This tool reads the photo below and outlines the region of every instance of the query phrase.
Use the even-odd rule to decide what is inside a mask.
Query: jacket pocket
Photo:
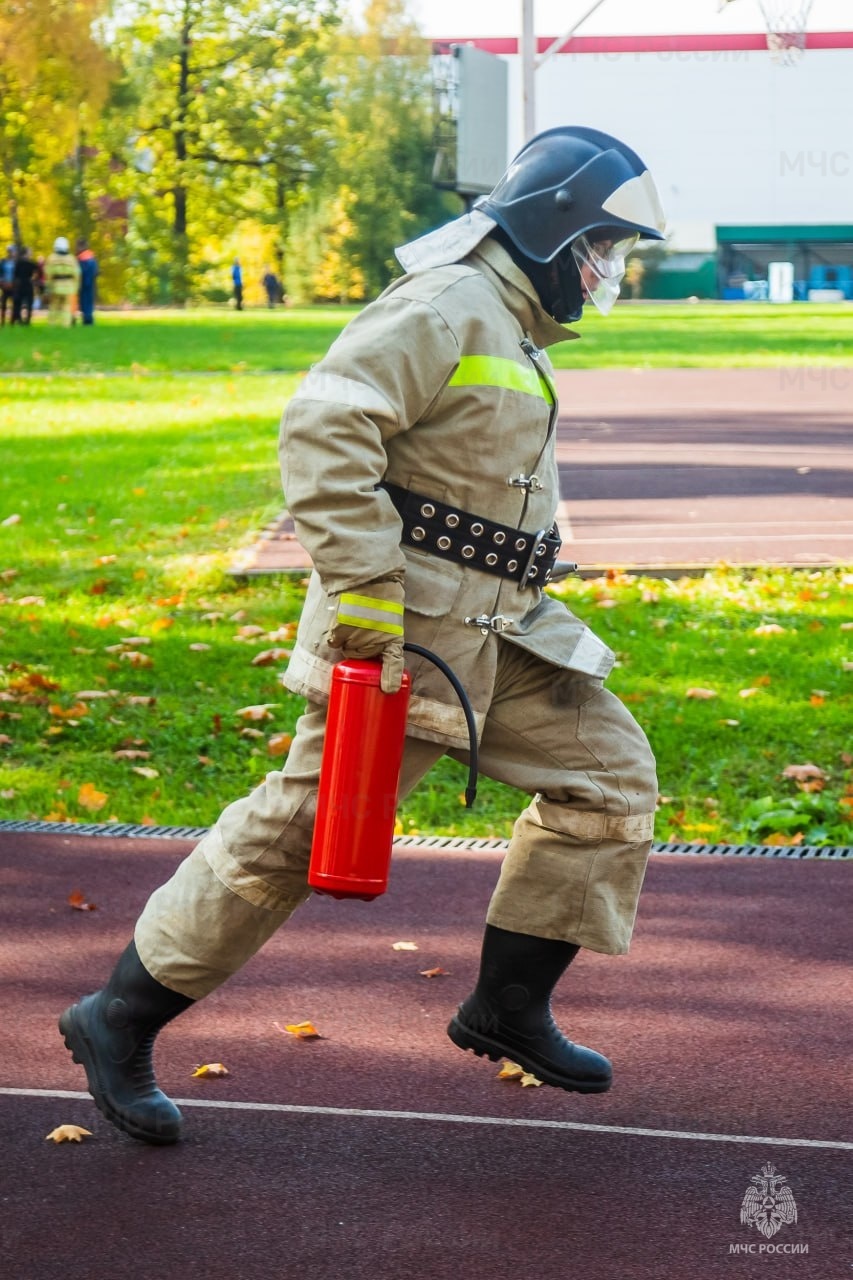
[[[453,562],[440,560],[433,556],[413,551],[406,546],[405,606],[407,610],[425,617],[437,618],[451,613],[461,585],[464,573],[463,567]]]

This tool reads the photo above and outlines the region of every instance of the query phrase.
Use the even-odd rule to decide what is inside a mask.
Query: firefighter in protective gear
[[[68,238],[60,236],[55,239],[52,252],[45,261],[45,284],[48,292],[49,322],[68,327],[73,321],[74,301],[78,292],[81,273],[80,264],[70,250]]]
[[[617,293],[626,253],[638,237],[663,238],[663,216],[652,179],[639,157],[617,140],[594,130],[566,127],[542,133],[522,150],[494,191],[465,216],[397,250],[405,274],[359,314],[302,383],[282,418],[280,455],[287,504],[314,565],[285,684],[308,700],[284,768],[230,807],[144,908],[132,940],[105,988],[65,1011],[59,1024],[101,1110],[119,1127],[148,1142],[173,1142],[180,1133],[181,1115],[154,1083],[150,1050],[159,1027],[234,974],[304,901],[331,669],[341,657],[381,657],[383,690],[393,693],[401,682],[404,638],[441,655],[465,684],[478,726],[481,772],[526,791],[532,800],[520,815],[488,911],[478,982],[447,1027],[454,1044],[494,1059],[507,1055],[553,1086],[585,1092],[604,1091],[612,1081],[608,1058],[566,1038],[549,1012],[552,990],[580,947],[614,955],[627,951],[651,840],[657,788],[653,757],[645,736],[623,704],[603,686],[614,656],[588,626],[542,589],[559,569],[555,515],[559,494],[555,449],[557,406],[547,346],[578,336],[562,326],[589,302],[605,310]],[[444,676],[416,657],[400,788],[404,796],[443,753],[465,761],[468,743],[463,715]]]

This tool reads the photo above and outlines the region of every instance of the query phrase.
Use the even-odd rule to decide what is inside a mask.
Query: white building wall
[[[725,50],[703,51],[557,54],[536,71],[536,130],[571,123],[600,128],[623,139],[643,156],[659,185],[670,225],[671,247],[685,251],[708,251],[715,246],[714,227],[719,224],[853,224],[853,49],[809,50],[795,68],[776,66],[765,51]],[[512,155],[522,144],[520,65],[518,55],[510,55],[509,62],[509,146]]]

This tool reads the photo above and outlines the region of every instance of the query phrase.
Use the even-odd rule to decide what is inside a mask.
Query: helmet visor
[[[619,295],[620,284],[625,274],[625,260],[639,239],[639,234],[633,234],[618,240],[602,239],[591,239],[583,234],[572,242],[571,250],[581,276],[584,292],[602,315],[608,314]]]

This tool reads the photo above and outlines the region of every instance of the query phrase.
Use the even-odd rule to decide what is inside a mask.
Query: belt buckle
[[[519,582],[519,586],[524,587],[527,583],[535,564],[537,557],[537,551],[540,544],[544,538],[547,530],[543,528],[534,535],[531,551],[523,570]]]

